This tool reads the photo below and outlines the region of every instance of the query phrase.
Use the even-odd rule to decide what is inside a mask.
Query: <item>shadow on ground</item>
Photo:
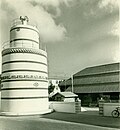
[[[81,123],[91,125],[106,127],[116,128],[120,128],[120,118],[106,117],[100,116],[98,111],[84,111],[86,112],[82,112],[78,114],[64,113],[62,113],[54,112],[50,114],[44,115],[41,117],[44,118],[58,120],[64,121],[77,123]]]

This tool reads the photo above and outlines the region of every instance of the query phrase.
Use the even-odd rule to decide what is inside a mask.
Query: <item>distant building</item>
[[[83,106],[84,105],[88,105],[92,104],[97,105],[98,101],[102,96],[104,100],[110,102],[110,101],[114,102],[118,102],[118,101],[120,98],[120,63],[113,63],[111,64],[107,64],[98,66],[90,67],[86,68],[79,72],[73,75],[73,92],[77,94],[81,100]],[[64,81],[59,84],[60,88],[66,88],[65,92],[66,91],[71,91],[72,89],[72,83],[71,79],[67,79],[69,80]]]
[[[55,86],[59,86],[58,85],[61,80],[51,79],[49,79],[48,82],[49,85],[53,84],[51,85]]]
[[[54,85],[53,91],[49,94],[49,98],[50,100],[52,96],[59,92],[61,92],[59,86],[57,85],[55,87]]]
[[[52,97],[54,101],[58,101],[71,102],[75,102],[75,99],[79,96],[71,92],[58,92],[50,96]]]
[[[56,111],[56,112],[60,112],[73,113],[77,113],[81,112],[81,102],[78,98],[78,95],[75,94],[71,92],[58,92],[56,93],[52,94],[54,95],[50,95],[50,98],[52,98],[51,102],[50,100],[50,108]]]

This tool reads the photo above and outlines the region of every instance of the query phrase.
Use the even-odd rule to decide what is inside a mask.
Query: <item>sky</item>
[[[81,70],[87,67],[118,62],[120,61],[119,33],[119,4],[120,4],[119,0],[1,0],[0,7],[0,42],[1,46],[0,47],[0,52],[2,49],[2,44],[7,41],[9,41],[9,31],[13,20],[17,18],[22,15],[24,16],[28,16],[31,23],[38,26],[37,27],[40,33],[40,40],[41,38],[40,44],[41,46],[46,45],[47,50],[48,54],[48,66],[49,78],[56,78],[61,79],[68,78],[72,75]],[[1,61],[1,55],[0,58]]]

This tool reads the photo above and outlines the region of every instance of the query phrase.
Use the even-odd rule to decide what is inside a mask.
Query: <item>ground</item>
[[[98,111],[84,111],[86,112],[82,112],[79,114],[62,113],[54,112],[50,114],[42,115],[26,116],[12,117],[0,116],[0,130],[116,130],[120,128],[120,118],[104,117],[99,115]]]

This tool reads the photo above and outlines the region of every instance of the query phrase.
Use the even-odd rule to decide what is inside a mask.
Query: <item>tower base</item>
[[[48,114],[54,111],[52,110],[54,109],[49,109],[47,110],[35,112],[29,112],[21,113],[7,112],[0,112],[0,115],[5,116],[24,116],[27,115],[25,116],[29,115],[27,116],[32,115],[39,115]]]

